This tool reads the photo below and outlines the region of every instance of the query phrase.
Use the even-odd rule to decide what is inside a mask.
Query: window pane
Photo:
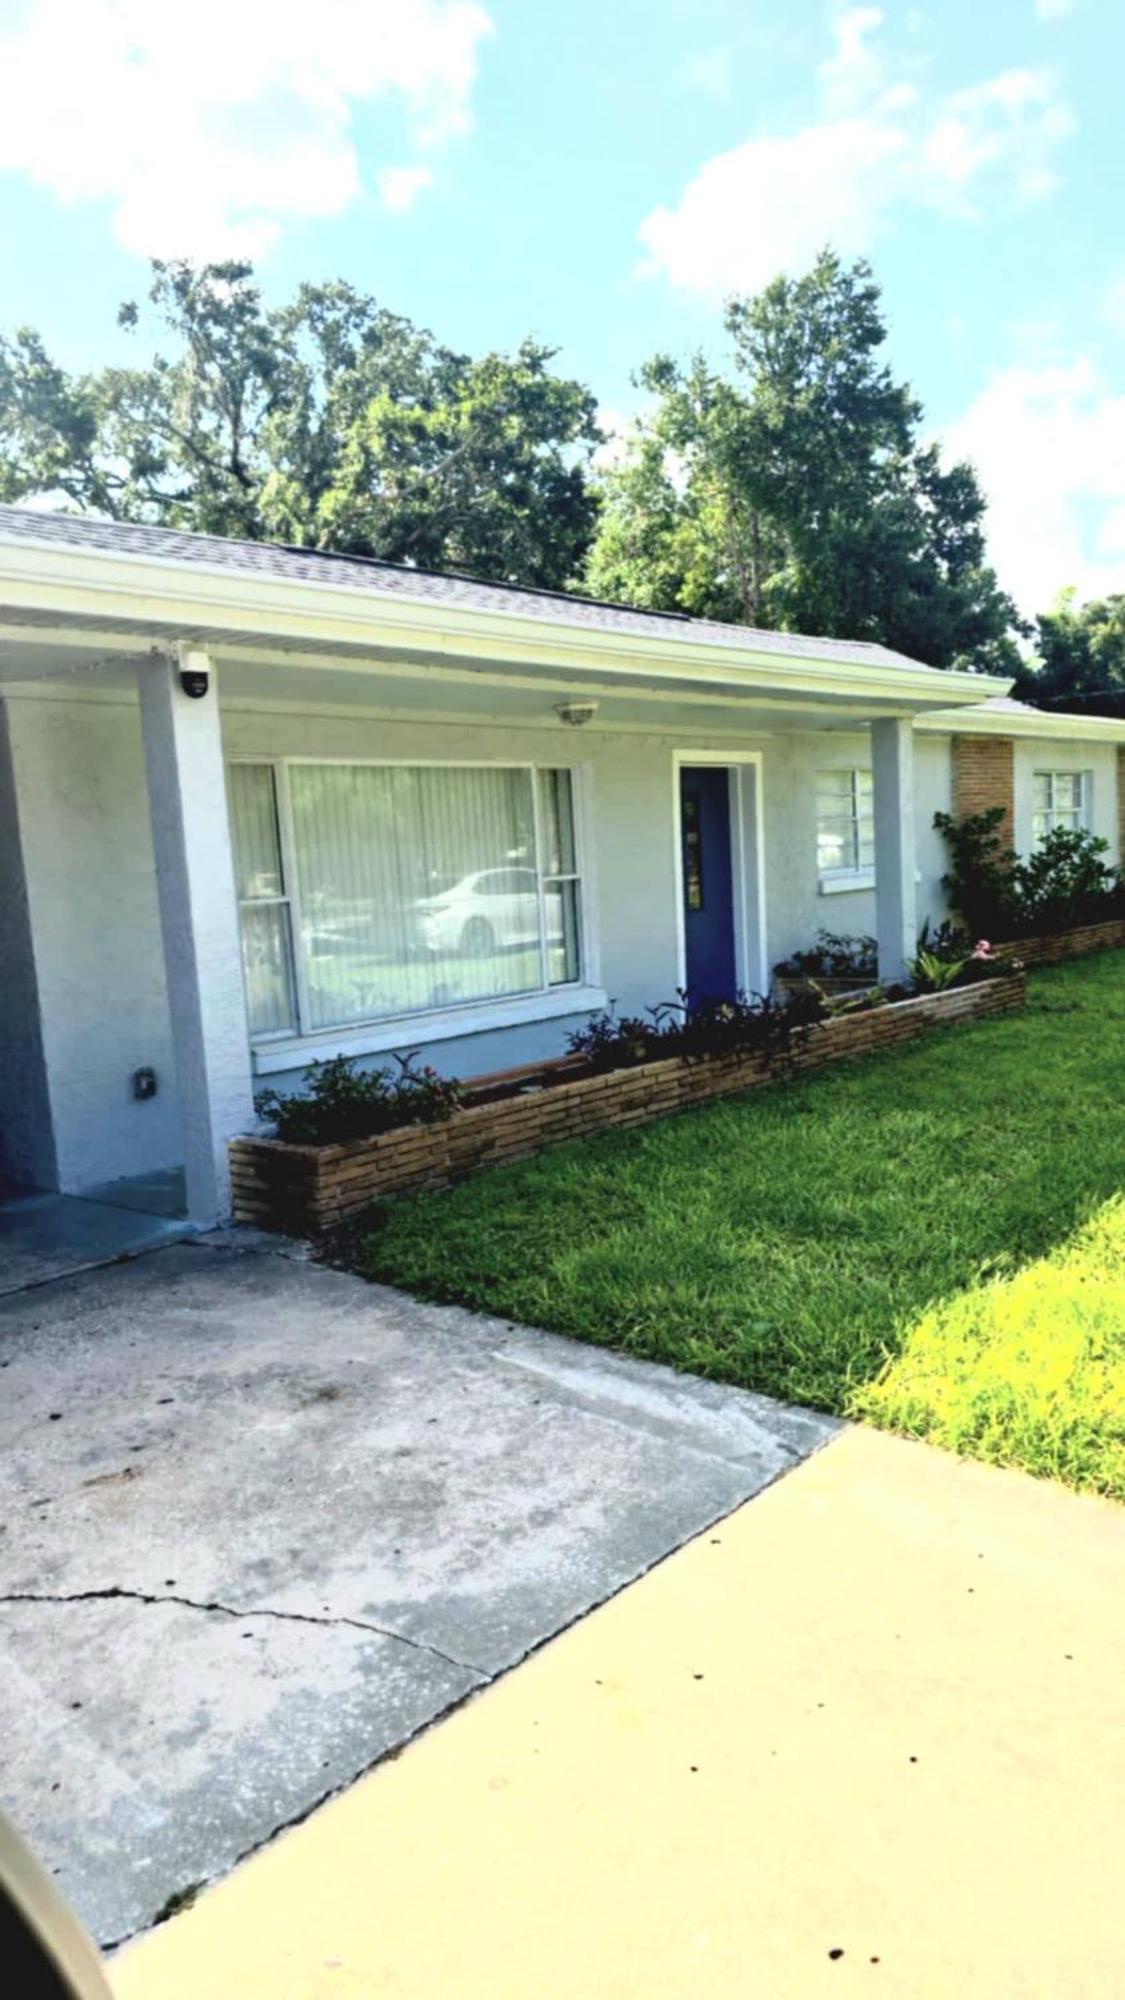
[[[549,876],[574,874],[576,870],[571,774],[568,770],[547,770],[540,774],[541,802],[544,849],[542,865],[544,873]]]
[[[816,779],[818,798],[824,797],[827,809],[839,811],[850,806],[853,794],[853,772],[844,769],[820,771]]]
[[[1080,779],[1078,774],[1062,772],[1056,774],[1054,779],[1055,795],[1055,806],[1057,811],[1069,812],[1077,809],[1080,802]]]
[[[548,952],[548,981],[553,986],[577,981],[580,973],[578,885],[574,880],[549,884],[545,893]]]
[[[817,852],[817,865],[820,872],[856,867],[854,824],[846,828],[836,827],[824,827],[818,831]]]
[[[871,800],[873,793],[873,773],[869,770],[860,770],[855,773],[857,797],[864,802]]]
[[[535,990],[542,982],[531,773],[513,770],[296,765],[289,772],[310,1013],[309,1028],[438,1008],[486,997]]]
[[[237,890],[240,899],[280,896],[283,891],[273,768],[268,765],[232,764],[228,769],[228,793]]]
[[[1036,813],[1048,811],[1051,803],[1051,781],[1050,774],[1045,772],[1036,772],[1033,777],[1032,800]]]
[[[1041,841],[1045,838],[1049,828],[1049,815],[1045,812],[1040,811],[1033,814],[1032,822],[1033,836],[1036,841]]]
[[[242,949],[248,1020],[251,1036],[292,1031],[296,1027],[290,945],[288,907],[282,903],[243,904],[241,915]]]

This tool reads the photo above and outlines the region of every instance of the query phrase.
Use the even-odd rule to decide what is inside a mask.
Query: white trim
[[[1087,716],[1032,709],[1019,710],[991,709],[983,706],[943,713],[932,711],[915,718],[916,731],[952,735],[996,735],[1037,739],[1047,743],[1074,740],[1125,744],[1125,720],[1109,717]]]
[[[872,890],[875,885],[875,872],[874,867],[852,870],[823,871],[818,878],[818,894],[829,895]]]
[[[263,1038],[251,1049],[254,1074],[263,1075],[302,1068],[315,1059],[405,1051],[412,1047],[604,1010],[609,1002],[605,990],[583,983],[481,1004],[467,1003],[463,1008],[399,1017],[391,1023],[374,1023],[353,1028],[318,1031],[306,1036]]]
[[[737,983],[740,991],[764,993],[769,987],[764,856],[763,751],[692,750],[677,748],[673,753],[673,812],[674,900],[678,989],[683,990],[687,983],[686,938],[683,899],[681,769],[694,766],[727,768],[734,782],[730,786],[732,869],[732,899]],[[747,810],[744,777],[753,774],[753,809]],[[748,867],[747,838],[752,813],[753,865]]]

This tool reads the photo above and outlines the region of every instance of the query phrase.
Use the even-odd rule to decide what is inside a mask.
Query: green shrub
[[[449,1116],[461,1101],[462,1089],[456,1080],[444,1079],[430,1066],[416,1067],[413,1052],[393,1058],[398,1069],[358,1070],[354,1058],[340,1057],[310,1064],[305,1089],[287,1096],[268,1089],[254,1098],[257,1114],[272,1126],[275,1137],[294,1144],[330,1144],[374,1135],[414,1123],[431,1123]]]
[[[1125,887],[1120,872],[1104,863],[1109,844],[1086,829],[1054,828],[1024,861],[1004,844],[999,832],[1005,809],[997,807],[956,821],[948,813],[935,813],[934,826],[946,838],[951,865],[942,882],[951,902],[974,937],[995,940],[1048,933],[1108,919],[1125,912]]]

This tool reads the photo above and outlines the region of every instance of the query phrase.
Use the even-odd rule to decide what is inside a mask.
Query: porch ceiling
[[[230,631],[182,634],[183,642],[207,647],[219,668],[223,704],[268,705],[501,717],[527,723],[540,720],[555,727],[554,705],[570,695],[598,701],[598,727],[696,729],[738,734],[815,729],[854,729],[882,715],[918,715],[949,706],[947,690],[857,689],[837,686],[795,688],[784,666],[748,685],[744,678],[701,680],[687,672],[644,674],[632,660],[619,666],[534,659],[458,663],[427,650],[370,646],[362,650],[273,640],[264,646]],[[143,624],[106,628],[23,617],[17,623],[0,608],[0,686],[9,691],[48,684],[57,692],[127,694],[134,690],[136,662],[155,648],[166,652],[169,639]]]

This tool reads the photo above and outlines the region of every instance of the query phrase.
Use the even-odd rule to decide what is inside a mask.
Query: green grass
[[[1125,1056],[1125,959],[1111,954],[1034,975],[1027,1013],[932,1036],[921,1043],[635,1131],[556,1149],[531,1162],[489,1172],[449,1193],[390,1201],[358,1254],[364,1273],[438,1300],[454,1300],[828,1410],[848,1411],[1041,1472],[1123,1493],[1119,1401],[1113,1418],[1113,1345],[1096,1314],[1079,1355],[1078,1319],[1037,1319],[1038,1341],[1072,1357],[1061,1375],[1016,1368],[1019,1287],[1001,1293],[994,1282],[1054,1253],[1051,1270],[1074,1275],[1065,1245],[1122,1187],[1125,1144],[1121,1106]],[[1118,1423],[1117,1449],[1055,1448],[1071,1419],[1078,1430]],[[1111,1232],[1083,1236],[1073,1253],[1096,1265]]]
[[[902,1351],[873,1383],[855,1392],[850,1412],[886,1427],[1000,1464],[1019,1465],[1073,1484],[1125,1497],[1125,1198],[1109,1202],[1061,1248],[1011,1277],[977,1285],[925,1313],[908,1334]]]

